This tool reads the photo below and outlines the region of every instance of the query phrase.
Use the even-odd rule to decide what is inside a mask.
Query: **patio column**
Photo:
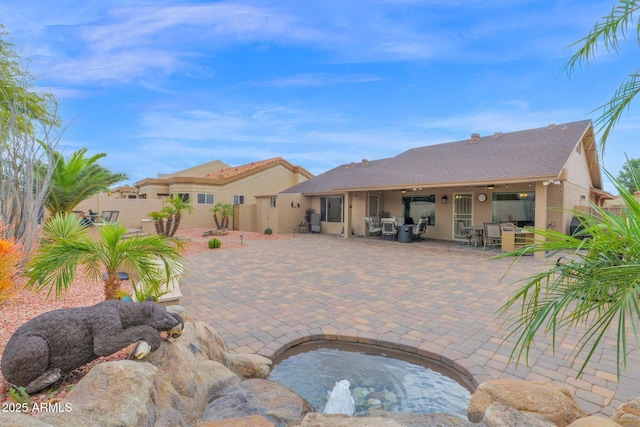
[[[343,214],[344,218],[343,223],[344,228],[343,229],[343,238],[350,238],[351,234],[352,214],[352,207],[353,199],[352,201],[353,196],[351,192],[346,192],[344,195],[344,205],[343,210],[344,208]]]
[[[535,228],[546,228],[547,224],[547,210],[548,206],[547,197],[547,190],[548,186],[544,186],[542,182],[537,182],[535,189]],[[533,254],[535,258],[544,258],[545,255],[544,252],[537,252]],[[540,239],[540,235],[536,235],[536,239]]]

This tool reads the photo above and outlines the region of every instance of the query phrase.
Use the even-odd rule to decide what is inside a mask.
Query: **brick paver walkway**
[[[502,334],[495,313],[515,287],[514,280],[541,269],[549,261],[525,257],[515,265],[504,280],[500,280],[512,260],[488,260],[493,253],[453,246],[449,243],[429,241],[409,244],[360,238],[348,239],[324,235],[300,235],[290,239],[246,242],[240,249],[214,250],[190,256],[185,264],[188,273],[184,279],[182,304],[195,318],[213,325],[226,341],[231,350],[241,353],[256,353],[272,358],[291,346],[307,340],[328,339],[375,344],[421,354],[441,361],[470,376],[476,385],[489,379],[506,378],[549,381],[564,385],[573,393],[578,403],[586,412],[610,415],[613,409],[630,398],[640,397],[640,355],[634,350],[628,357],[628,367],[618,383],[616,379],[616,359],[613,335],[599,348],[582,377],[576,380],[578,365],[572,365],[569,353],[577,341],[574,334],[566,336],[554,355],[548,339],[541,337],[531,351],[528,366],[507,364],[511,346],[500,346]]]

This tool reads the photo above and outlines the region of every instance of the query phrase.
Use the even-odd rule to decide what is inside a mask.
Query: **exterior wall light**
[[[447,204],[448,198],[446,195],[444,197],[443,195],[441,199],[442,203],[443,204]]]

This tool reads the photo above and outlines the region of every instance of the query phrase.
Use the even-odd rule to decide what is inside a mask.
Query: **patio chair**
[[[471,245],[472,241],[475,241],[476,237],[476,235],[472,230],[468,229],[464,221],[460,220],[458,222],[458,234],[467,240],[466,244],[467,244]]]
[[[394,241],[397,235],[397,230],[396,223],[394,218],[384,218],[381,220],[382,230],[382,236],[385,240],[388,236],[391,236]]]
[[[119,215],[119,211],[109,210],[103,210],[101,215],[104,222],[109,223],[111,223],[116,222]]]
[[[87,227],[89,227],[93,225],[93,223],[90,217],[85,216],[84,212],[82,211],[71,211],[71,214],[75,215],[82,226]]]
[[[378,235],[382,238],[382,228],[374,224],[372,218],[370,217],[365,217],[365,221],[367,232],[366,230],[367,238],[369,238],[373,235]]]
[[[91,221],[93,225],[100,224],[103,222],[102,217],[98,212],[95,212],[90,209],[88,211],[88,216]]]
[[[427,219],[425,218],[420,218],[417,225],[414,226],[413,231],[413,239],[416,240],[425,240],[420,236],[426,232],[427,228]]]
[[[502,237],[501,228],[500,224],[496,223],[484,223],[484,251],[489,247],[501,246],[502,242]]]

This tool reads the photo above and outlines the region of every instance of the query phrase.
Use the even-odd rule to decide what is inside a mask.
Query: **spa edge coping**
[[[456,380],[471,392],[475,391],[479,385],[486,381],[495,380],[485,368],[470,360],[462,353],[435,344],[399,338],[390,334],[380,335],[358,331],[354,333],[334,330],[328,331],[309,332],[296,338],[291,338],[284,336],[263,347],[256,353],[272,360],[275,365],[285,356],[298,348],[293,354],[305,352],[307,346],[314,344],[319,347],[343,349],[347,350],[368,352],[368,354],[383,354],[387,356],[430,368]]]

